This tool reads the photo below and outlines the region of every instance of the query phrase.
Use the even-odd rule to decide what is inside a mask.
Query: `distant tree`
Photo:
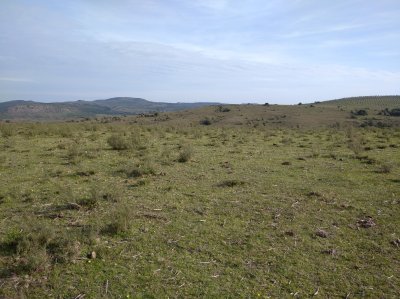
[[[357,116],[364,116],[368,115],[368,112],[365,110],[363,109],[359,109],[361,110],[357,110],[351,111],[351,114]]]
[[[204,118],[206,119],[202,119],[200,122],[200,124],[205,125],[211,125],[212,123],[210,119],[208,118]]]

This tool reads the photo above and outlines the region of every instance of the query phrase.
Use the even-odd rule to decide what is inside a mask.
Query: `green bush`
[[[73,238],[67,236],[60,232],[56,232],[51,226],[39,222],[35,219],[29,219],[26,223],[17,229],[10,230],[6,235],[0,246],[3,254],[11,255],[14,258],[12,263],[7,267],[9,271],[17,274],[30,273],[41,270],[44,270],[55,263],[63,263],[74,259],[79,254],[80,244]]]
[[[103,196],[101,192],[98,188],[94,187],[90,190],[90,192],[89,196],[81,199],[78,203],[80,205],[88,209],[93,209],[97,207],[99,203],[99,201],[102,197]]]
[[[116,208],[110,216],[110,220],[108,224],[104,227],[102,231],[104,234],[115,235],[126,235],[130,230],[132,226],[132,211],[130,207],[129,207],[125,204],[121,204]]]
[[[212,124],[211,120],[208,118],[204,118],[206,119],[202,119],[200,122],[200,124],[205,125],[207,126]]]
[[[183,146],[180,151],[178,156],[177,161],[181,163],[184,163],[189,161],[193,155],[193,150],[191,146],[187,145],[185,146]]]
[[[129,148],[129,144],[125,138],[121,135],[112,134],[107,140],[108,145],[114,150],[125,150]]]

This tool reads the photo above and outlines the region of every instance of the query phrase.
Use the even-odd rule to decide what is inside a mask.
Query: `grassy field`
[[[386,108],[391,109],[400,107],[400,96],[365,96],[363,97],[354,97],[335,100],[321,102],[317,103],[318,106],[325,107],[333,106],[340,107],[346,109],[365,109],[374,111],[378,112]]]
[[[225,112],[212,107],[197,110],[118,120],[103,119],[78,123],[0,123],[0,298],[290,298],[398,298],[400,291],[400,132],[398,127],[359,127],[367,117],[351,118],[348,112],[339,109],[304,106],[228,106]],[[397,120],[386,116],[390,125]]]

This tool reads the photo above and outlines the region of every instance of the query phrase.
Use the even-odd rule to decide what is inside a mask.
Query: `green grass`
[[[370,110],[380,111],[386,108],[390,109],[395,108],[400,108],[400,96],[371,96],[353,97],[321,102],[317,106],[338,106],[342,108],[349,109],[361,109],[366,108]]]
[[[219,127],[215,125],[177,126],[160,123],[144,125],[132,123],[127,122],[67,124],[8,124],[0,141],[0,297],[54,298],[76,298],[79,294],[89,298],[133,298],[196,297],[259,298],[311,297],[318,292],[319,297],[344,298],[396,298],[400,292],[400,250],[393,242],[399,238],[400,215],[400,132],[395,128],[291,129],[248,125]],[[110,136],[135,136],[135,145],[113,150],[109,143]],[[360,224],[371,216],[375,225],[366,229]],[[327,238],[317,236],[321,230],[327,233]],[[224,115],[234,112],[234,105]]]

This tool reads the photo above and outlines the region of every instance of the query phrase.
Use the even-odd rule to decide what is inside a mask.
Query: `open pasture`
[[[54,298],[132,298],[245,297],[249,298],[318,297],[343,298],[376,297],[395,298],[400,292],[400,164],[400,131],[396,128],[356,127],[344,124],[335,128],[281,128],[262,126],[173,125],[155,121],[151,124],[140,124],[144,119],[126,121],[34,124],[36,123],[1,123],[0,157],[0,297]]]

